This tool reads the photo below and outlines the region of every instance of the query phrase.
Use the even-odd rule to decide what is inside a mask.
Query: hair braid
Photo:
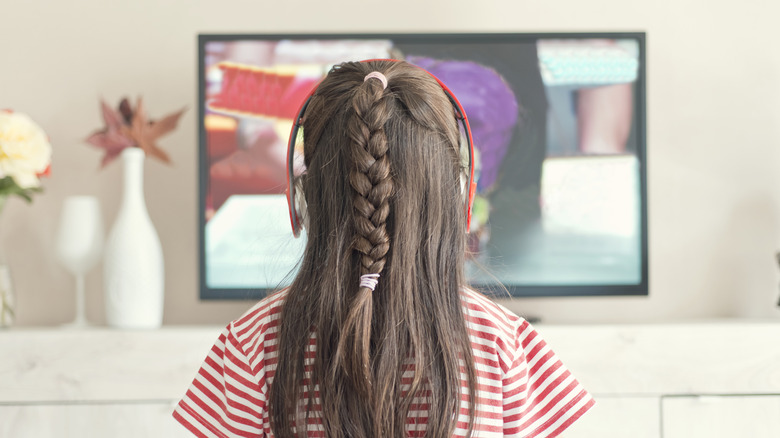
[[[386,223],[389,212],[389,200],[393,187],[387,154],[388,148],[387,139],[383,127],[388,117],[386,100],[380,98],[372,102],[373,95],[359,93],[353,102],[355,116],[351,120],[349,129],[354,167],[349,176],[350,183],[355,192],[353,197],[354,217],[357,233],[354,249],[361,254],[361,274],[379,274],[384,267],[386,255],[389,249],[389,238],[386,227]]]
[[[353,217],[356,234],[352,247],[359,254],[360,266],[360,275],[379,274],[383,271],[390,246],[390,240],[386,224],[390,212],[389,201],[393,188],[388,156],[388,144],[384,126],[391,114],[380,81],[370,80],[359,86],[352,101],[353,114],[349,119],[347,127],[352,166],[349,176],[349,182],[354,191],[353,198]],[[373,310],[372,290],[361,285],[347,316],[337,350],[336,359],[343,359],[347,372],[352,378],[356,388],[370,398],[372,368],[370,360],[370,345]],[[347,343],[355,346],[354,354],[344,354]]]

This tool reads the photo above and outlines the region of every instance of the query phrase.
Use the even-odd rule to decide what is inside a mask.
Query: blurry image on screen
[[[642,280],[641,197],[635,90],[639,66],[639,48],[636,39],[547,39],[500,43],[398,42],[381,39],[344,40],[260,40],[210,41],[205,45],[205,119],[207,168],[205,202],[205,264],[207,285],[212,288],[274,288],[290,282],[305,245],[305,233],[299,240],[292,237],[285,198],[287,138],[298,106],[335,63],[375,58],[401,58],[426,69],[445,83],[459,99],[469,117],[474,140],[478,186],[469,241],[468,273],[473,284],[493,283],[493,275],[507,285],[588,285],[637,284]],[[296,171],[301,173],[302,159],[296,156]]]

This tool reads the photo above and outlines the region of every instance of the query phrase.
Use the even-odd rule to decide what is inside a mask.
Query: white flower
[[[26,115],[14,112],[0,111],[0,179],[10,176],[23,189],[40,187],[40,182],[37,176],[46,170],[50,163],[52,150],[47,136],[41,128]]]

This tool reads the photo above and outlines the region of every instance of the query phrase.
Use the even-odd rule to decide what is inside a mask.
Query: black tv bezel
[[[205,47],[208,42],[246,40],[274,40],[285,39],[296,40],[319,39],[386,39],[401,43],[469,42],[476,43],[502,43],[544,39],[635,39],[639,47],[639,68],[634,90],[636,117],[637,156],[640,162],[639,171],[640,180],[641,264],[641,280],[638,284],[615,285],[504,285],[512,297],[573,297],[596,296],[648,296],[649,292],[647,160],[646,153],[647,132],[646,125],[646,32],[538,32],[534,33],[428,33],[404,34],[378,33],[374,34],[358,33],[329,34],[325,33],[299,34],[198,34],[198,140],[199,146],[198,161],[198,223],[199,299],[204,300],[259,300],[275,289],[265,288],[212,288],[207,286],[205,263],[205,202],[207,186],[208,166],[205,123]],[[473,285],[482,291],[499,296],[506,294],[499,285]]]

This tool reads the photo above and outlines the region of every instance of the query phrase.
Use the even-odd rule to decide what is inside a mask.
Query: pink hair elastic
[[[375,78],[380,80],[381,81],[383,85],[383,89],[386,89],[387,85],[387,79],[382,73],[377,71],[373,71],[365,76],[364,78],[364,82],[371,78]]]
[[[368,288],[373,292],[378,283],[378,279],[380,276],[380,274],[376,273],[373,274],[367,274],[361,275],[360,280],[360,287],[364,287]]]

